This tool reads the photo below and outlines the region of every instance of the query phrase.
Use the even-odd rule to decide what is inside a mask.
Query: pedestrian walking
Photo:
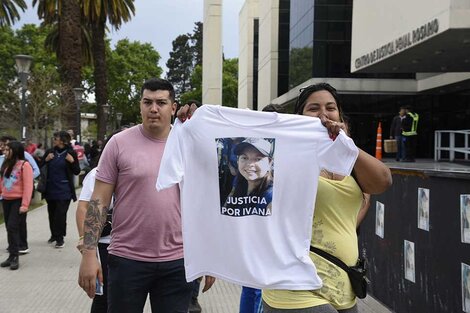
[[[3,210],[7,232],[9,257],[5,261],[0,264],[1,267],[8,267],[12,270],[17,270],[19,266],[20,232],[20,228],[21,220],[27,219],[25,215],[29,208],[33,187],[33,174],[31,165],[25,160],[24,153],[24,147],[19,141],[10,141],[3,150],[5,155],[5,159],[0,169],[0,194],[3,200]]]

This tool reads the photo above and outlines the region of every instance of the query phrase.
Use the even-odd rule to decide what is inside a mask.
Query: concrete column
[[[254,49],[254,19],[259,17],[258,12],[258,0],[246,0],[239,14],[239,62],[238,85],[238,108],[248,108],[253,109],[253,67],[254,57],[253,53]]]
[[[259,15],[260,19],[259,32],[259,58],[258,81],[258,107],[262,108],[271,102],[272,99],[277,98],[278,94],[277,86],[278,84],[278,43],[279,21],[279,0],[265,0],[259,2]]]
[[[202,94],[202,102],[205,104],[222,104],[222,71],[223,67],[222,58],[222,0],[204,0],[203,29],[203,71]]]

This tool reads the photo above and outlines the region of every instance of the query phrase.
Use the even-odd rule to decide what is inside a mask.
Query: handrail
[[[452,163],[455,159],[455,153],[460,153],[464,154],[464,159],[469,161],[470,149],[469,141],[470,135],[470,130],[436,130],[434,138],[434,160],[439,161],[443,159],[441,155],[442,151],[449,151],[449,156],[448,160]],[[455,144],[455,139],[456,135],[464,135],[464,146],[460,146],[456,147]],[[448,134],[449,138],[449,145],[444,147],[442,144],[442,135]]]

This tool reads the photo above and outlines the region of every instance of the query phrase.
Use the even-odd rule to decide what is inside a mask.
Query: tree
[[[123,22],[128,22],[135,13],[135,9],[133,0],[83,0],[83,13],[91,29],[94,71],[95,88],[94,89],[97,106],[98,126],[98,139],[104,139],[107,121],[103,110],[104,105],[108,104],[108,85],[106,59],[106,47],[105,42],[106,20],[116,29],[119,29]]]
[[[44,48],[45,39],[49,31],[46,27],[38,27],[32,24],[26,24],[21,29],[13,31],[8,27],[0,28],[0,40],[2,44],[0,48],[0,58],[5,61],[0,63],[0,123],[2,131],[18,136],[20,99],[19,94],[20,86],[17,73],[14,67],[14,60],[12,56],[19,53],[31,55],[34,59],[28,81],[27,116],[26,124],[29,136],[37,139],[42,138],[44,133],[38,133],[47,126],[43,117],[48,116],[50,121],[60,122],[59,116],[61,112],[59,107],[60,83],[56,66],[56,60],[55,55]]]
[[[180,35],[172,42],[173,48],[169,58],[166,64],[168,71],[166,75],[167,79],[174,85],[177,96],[180,96],[189,90],[194,89],[194,86],[191,85],[191,74],[194,70],[195,66],[202,65],[202,32],[203,24],[200,22],[196,22],[192,33]]]
[[[203,23],[201,22],[195,22],[195,26],[193,30],[193,34],[191,35],[192,51],[194,62],[194,66],[201,65],[202,65],[202,58],[203,36]]]
[[[177,94],[180,95],[187,91],[190,87],[190,80],[191,74],[193,67],[193,50],[190,44],[190,38],[188,34],[184,34],[178,36],[172,43],[173,49],[170,53],[170,57],[165,65],[168,67],[167,78],[173,85]]]
[[[224,106],[237,107],[238,103],[238,61],[237,57],[232,59],[227,59],[223,61],[223,77],[222,86],[223,84],[222,93],[222,102]]]
[[[223,65],[223,79],[222,106],[237,107],[238,99],[238,58],[228,59],[224,60]],[[191,77],[191,82],[192,90],[189,91],[181,95],[181,103],[185,103],[189,100],[193,99],[195,100],[202,101],[202,66],[198,65],[195,68],[193,73]]]
[[[26,10],[27,6],[24,0],[0,0],[0,27],[9,26],[10,26],[15,23],[15,21],[20,19],[19,13],[17,9],[17,7],[23,11],[23,12]]]
[[[192,72],[190,83],[191,81],[192,90],[188,91],[185,93],[181,95],[180,100],[182,104],[186,103],[190,100],[197,100],[201,102],[202,102],[202,67],[201,65],[197,65],[194,69],[193,74]]]
[[[140,89],[144,81],[152,77],[160,77],[163,71],[158,65],[160,58],[159,54],[150,43],[141,43],[138,41],[129,42],[128,38],[117,42],[116,46],[109,56],[108,62],[109,94],[109,101],[114,107],[117,112],[123,112],[122,124],[134,123],[140,120],[140,111],[139,107],[140,97]]]
[[[64,114],[67,128],[74,126],[78,128],[76,116],[77,112],[74,97],[73,88],[81,86],[82,51],[81,14],[80,2],[76,0],[65,1],[55,0],[33,0],[33,6],[38,6],[38,15],[40,19],[44,19],[45,24],[53,24],[54,21],[58,21],[58,44],[57,57],[59,65],[59,72],[62,84],[62,99],[64,107]]]

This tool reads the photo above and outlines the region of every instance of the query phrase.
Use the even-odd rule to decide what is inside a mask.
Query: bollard
[[[382,160],[382,131],[381,122],[379,122],[377,130],[376,145],[376,151],[375,156],[378,160]]]

